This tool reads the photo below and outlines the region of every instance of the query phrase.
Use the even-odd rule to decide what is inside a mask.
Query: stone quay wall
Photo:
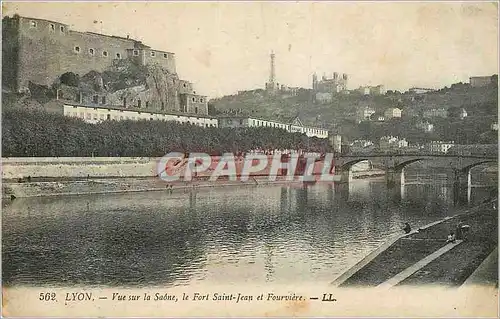
[[[2,179],[15,179],[31,177],[32,178],[73,178],[98,177],[102,178],[111,177],[154,177],[156,173],[157,158],[121,157],[98,157],[94,158],[74,157],[44,158],[32,157],[34,158],[2,158]]]

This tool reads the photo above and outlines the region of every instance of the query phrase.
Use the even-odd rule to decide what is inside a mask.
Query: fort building
[[[125,101],[123,96],[117,97],[125,108],[133,104],[150,104],[150,108],[160,111],[164,110],[189,112],[203,114],[208,114],[207,97],[196,94],[191,83],[178,78],[176,70],[175,54],[170,52],[151,48],[140,41],[128,37],[112,36],[90,32],[82,32],[71,30],[67,24],[49,20],[25,17],[15,15],[11,17],[4,17],[2,23],[2,69],[3,89],[15,92],[24,92],[30,90],[30,84],[52,87],[62,74],[69,72],[82,76],[92,71],[102,73],[124,60],[143,66],[157,66],[169,77],[162,94],[153,90],[142,92],[146,96],[140,97],[140,91],[134,96],[128,97],[129,101]],[[90,102],[97,104],[102,104],[102,96],[94,101],[94,94],[87,92],[83,92],[83,96],[90,96]],[[81,102],[80,93],[75,93],[71,100]],[[107,96],[106,100],[113,100],[113,96]],[[130,101],[135,98],[135,102]]]

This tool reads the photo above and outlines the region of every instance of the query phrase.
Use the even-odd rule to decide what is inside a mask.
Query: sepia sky
[[[277,82],[292,86],[311,87],[311,77],[313,73],[330,75],[335,71],[349,74],[349,88],[353,89],[363,85],[385,85],[387,89],[405,90],[412,86],[437,88],[468,80],[469,76],[498,74],[498,9],[496,3],[410,2],[221,2],[83,2],[63,3],[3,2],[3,15],[19,15],[59,21],[78,31],[90,31],[119,36],[129,35],[159,50],[175,52],[179,76],[194,83],[197,92],[213,97],[234,93],[239,90],[262,88],[269,77],[269,52],[275,50]]]

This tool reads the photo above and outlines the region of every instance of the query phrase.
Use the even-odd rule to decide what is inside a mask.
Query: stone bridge
[[[470,187],[471,183],[471,169],[476,166],[487,163],[494,163],[498,161],[498,154],[468,154],[470,155],[417,153],[413,154],[396,154],[385,153],[381,154],[373,153],[368,154],[338,154],[335,158],[335,173],[341,175],[341,182],[348,183],[352,180],[352,172],[351,168],[355,164],[366,160],[380,164],[386,170],[386,178],[388,186],[392,186],[400,184],[404,184],[404,170],[406,166],[419,161],[439,161],[440,167],[451,169],[455,172],[455,177],[454,184],[462,186]]]

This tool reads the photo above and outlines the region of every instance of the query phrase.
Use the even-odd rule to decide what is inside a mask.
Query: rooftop
[[[112,35],[108,35],[95,32],[87,31],[83,32],[77,31],[72,31],[75,32],[84,33],[92,35],[107,37],[112,38],[128,41],[134,42],[142,44],[142,42],[138,40],[133,39],[127,36],[127,37],[118,36]],[[145,47],[149,48],[149,46],[143,44]]]
[[[90,108],[99,109],[105,109],[122,111],[126,111],[142,113],[147,114],[172,115],[179,117],[183,116],[184,117],[190,117],[203,118],[216,119],[216,117],[207,114],[187,113],[170,110],[162,111],[149,109],[139,108],[126,107],[115,105],[98,105],[81,103],[75,102],[71,100],[65,99],[64,98],[59,100],[61,104],[69,106],[73,106]]]
[[[54,23],[61,24],[67,26],[69,25],[61,22],[45,19],[29,17],[25,16],[21,16],[17,14],[14,14],[12,17],[12,19],[20,19],[18,18],[33,20],[41,21],[45,21],[50,23]],[[11,17],[5,16],[4,19],[9,18]]]
[[[277,123],[282,124],[291,125],[289,124],[296,125],[295,121],[297,117],[286,118],[276,119],[263,118],[255,116],[243,114],[235,114],[233,115],[229,114],[227,115],[219,115],[216,117],[221,118],[225,118],[246,119],[251,119],[264,121]],[[300,122],[300,126],[306,127],[307,128],[323,130],[327,130],[326,128],[316,127],[302,124],[302,122]]]
[[[144,49],[145,48],[150,49],[151,47],[142,43],[143,42],[129,37],[128,35],[127,37],[112,35],[108,35],[100,33],[88,31],[84,31],[70,30],[68,29],[69,31],[74,32],[81,33],[98,36],[111,38],[123,40],[128,41],[142,45]],[[65,26],[68,27],[68,24],[57,21],[47,20],[49,19],[33,18],[34,17],[21,16],[17,14],[15,14],[11,17],[17,19],[19,18],[32,20],[43,21],[47,21],[45,22],[60,24]],[[165,51],[154,49],[154,51],[170,54],[174,55],[175,53],[167,51]],[[3,18],[10,18],[7,16]]]

